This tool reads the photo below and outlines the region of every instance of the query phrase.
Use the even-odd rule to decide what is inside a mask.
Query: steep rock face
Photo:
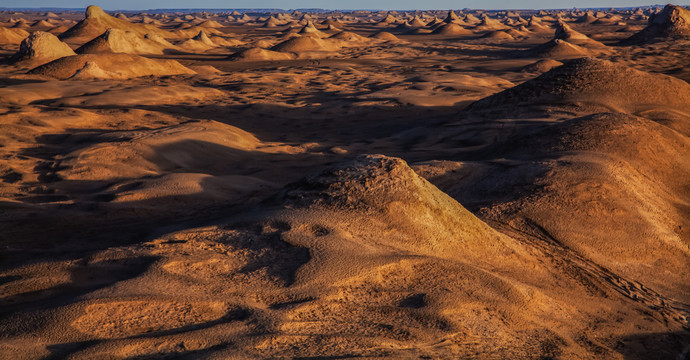
[[[690,37],[690,11],[682,7],[669,4],[660,12],[651,16],[647,27],[622,42],[623,44],[650,43],[668,40],[681,39]]]

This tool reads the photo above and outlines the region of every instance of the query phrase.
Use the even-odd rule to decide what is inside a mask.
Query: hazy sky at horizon
[[[451,9],[471,8],[480,9],[518,9],[608,7],[619,7],[653,5],[648,2],[632,0],[578,0],[574,1],[568,0],[467,0],[463,1],[451,0],[383,0],[379,1],[363,0],[218,0],[126,0],[110,1],[88,0],[0,0],[0,7],[15,8],[46,7],[77,8],[84,8],[89,5],[97,5],[107,10],[133,10],[170,8],[249,8],[254,9],[267,8],[290,9],[302,8],[349,9]],[[688,2],[682,2],[677,5],[686,5]]]

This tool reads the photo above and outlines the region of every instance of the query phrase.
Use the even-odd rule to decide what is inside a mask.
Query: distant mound
[[[162,30],[153,25],[147,24],[135,24],[111,16],[104,12],[100,7],[91,5],[86,10],[85,19],[81,21],[60,35],[61,40],[72,43],[84,43],[102,34],[110,28],[130,31],[142,36],[148,33],[155,34],[165,37],[171,35],[166,31]]]
[[[131,78],[145,76],[162,76],[188,74],[194,74],[193,71],[185,67],[178,62],[173,60],[157,60],[129,54],[87,54],[64,57],[38,67],[30,71],[29,74],[44,76],[63,80],[70,78],[83,69],[89,73],[95,73],[98,68],[107,70],[107,72],[112,74],[112,78]]]
[[[217,46],[206,34],[204,30],[197,32],[197,35],[178,44],[181,49],[192,51],[205,51],[217,47]]]
[[[514,37],[507,32],[503,30],[496,30],[498,31],[493,31],[485,34],[481,37],[487,39],[500,40],[514,40]]]
[[[586,35],[581,33],[574,30],[568,25],[562,21],[558,21],[556,24],[556,30],[554,35],[554,39],[563,40],[576,45],[588,47],[597,47],[602,48],[606,46],[602,43],[592,39]]]
[[[650,43],[668,40],[690,38],[690,11],[682,7],[670,4],[665,6],[661,12],[651,15],[649,19],[649,23],[647,27],[622,42],[622,44]]]
[[[346,31],[342,31],[331,36],[330,39],[334,39],[349,42],[367,42],[366,38],[362,36],[352,32]]]
[[[272,47],[270,50],[282,52],[294,52],[317,51],[327,51],[332,50],[336,47],[327,41],[309,36],[301,36],[299,37],[294,37],[278,44]]]
[[[432,32],[432,34],[441,35],[469,35],[473,34],[473,32],[462,27],[462,26],[455,23],[447,23],[440,26]]]
[[[108,29],[105,33],[83,45],[77,49],[77,53],[83,54],[109,52],[135,54],[163,54],[164,46],[160,43],[141,36],[133,32],[116,29]]]
[[[533,57],[556,58],[582,57],[591,55],[590,50],[563,40],[557,39],[553,39],[553,40],[529,50],[525,54],[526,56]]]
[[[387,32],[382,31],[374,34],[371,37],[375,39],[387,41],[396,41],[400,40],[398,37],[393,34],[389,32]]]
[[[75,52],[66,44],[62,42],[54,35],[46,32],[36,31],[21,42],[19,51],[12,56],[12,61],[17,62],[44,63],[67,56],[75,55]]]
[[[290,60],[295,58],[294,54],[282,52],[268,50],[258,47],[254,47],[252,48],[246,49],[239,52],[230,56],[229,59],[232,61],[260,61],[283,60]]]
[[[315,25],[310,21],[307,22],[307,23],[298,33],[302,35],[310,35],[321,38],[327,37],[328,35],[323,32],[315,27]]]
[[[583,58],[571,61],[536,78],[514,87],[476,102],[469,107],[473,109],[491,109],[505,105],[516,106],[523,104],[541,104],[550,105],[580,103],[579,102],[596,104],[624,112],[656,106],[687,108],[690,103],[690,85],[682,80],[669,76],[644,72],[607,61],[590,58]]]
[[[16,28],[7,28],[0,26],[0,44],[18,44],[22,42],[26,38],[29,36],[29,32],[22,29]]]
[[[591,12],[587,12],[587,13],[579,17],[576,21],[578,23],[589,24],[594,22],[598,20],[597,19]]]

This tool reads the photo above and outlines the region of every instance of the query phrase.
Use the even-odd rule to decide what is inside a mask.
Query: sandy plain
[[[473,11],[282,13],[108,13],[91,6],[84,13],[0,12],[0,356],[5,359],[342,359],[350,358],[491,359],[687,359],[690,349],[690,90],[688,69],[690,14],[682,7],[592,11]]]

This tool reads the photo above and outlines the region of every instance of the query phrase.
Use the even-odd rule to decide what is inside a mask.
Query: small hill
[[[473,34],[473,32],[455,23],[447,23],[440,26],[432,32],[432,34],[439,35],[469,35]]]
[[[525,54],[526,56],[531,57],[558,58],[565,58],[582,57],[591,55],[590,50],[563,40],[557,39],[553,39],[553,40],[529,50]]]
[[[471,109],[486,109],[500,107],[505,105],[516,106],[527,104],[569,104],[581,102],[595,104],[624,112],[633,112],[637,109],[662,106],[664,107],[686,109],[690,103],[690,84],[677,78],[660,74],[654,74],[641,71],[607,61],[590,58],[583,58],[570,61],[534,79],[479,101],[471,105]]]
[[[483,35],[482,38],[497,40],[514,40],[514,37],[507,32],[503,30],[499,30],[495,31],[489,32]]]
[[[665,6],[661,12],[650,15],[649,23],[647,27],[622,42],[622,44],[628,44],[649,43],[670,40],[690,38],[690,11],[682,7],[670,4]]]
[[[80,54],[98,53],[105,52],[136,54],[163,54],[165,46],[160,43],[141,36],[133,32],[116,29],[108,29],[105,33],[78,48],[76,52]]]
[[[34,75],[39,75],[62,80],[70,78],[76,74],[81,70],[86,68],[87,72],[94,72],[98,68],[106,70],[110,73],[117,75],[117,78],[131,78],[145,76],[166,76],[171,75],[194,74],[193,71],[185,67],[178,62],[173,60],[164,60],[150,59],[136,55],[128,54],[87,54],[63,57],[33,69],[28,73]],[[92,63],[87,66],[88,62]]]
[[[366,38],[353,32],[346,31],[342,31],[331,36],[329,39],[334,39],[349,42],[367,42]]]
[[[229,60],[234,61],[263,61],[286,60],[291,60],[295,58],[294,54],[282,52],[268,50],[258,47],[254,47],[252,48],[246,49],[234,54],[229,57]]]
[[[371,38],[387,41],[399,41],[400,39],[392,33],[388,32],[381,31],[371,35]]]
[[[29,36],[29,32],[22,29],[12,28],[7,28],[0,26],[0,44],[18,44],[22,42],[26,38]]]
[[[147,24],[135,24],[111,16],[104,12],[100,7],[91,5],[87,8],[85,14],[85,18],[60,35],[60,39],[66,42],[73,43],[84,43],[102,34],[110,28],[134,32],[139,35],[144,37],[147,33],[156,34],[165,37],[171,37],[169,33],[153,25]]]
[[[12,56],[11,61],[16,62],[26,62],[35,65],[46,63],[51,61],[57,59],[67,56],[75,55],[75,52],[66,44],[62,42],[54,35],[46,32],[36,31],[21,42],[19,51]]]
[[[294,52],[317,51],[329,51],[338,48],[330,42],[309,36],[301,36],[299,37],[294,37],[278,44],[272,47],[270,50],[282,52]]]
[[[356,225],[353,229],[366,227],[371,244],[395,248],[415,253],[428,254],[444,257],[461,257],[478,259],[495,256],[502,251],[503,237],[472,214],[453,199],[419,176],[401,159],[378,155],[361,155],[353,160],[341,164],[288,186],[274,199],[275,203],[290,209],[306,209],[320,214],[335,213],[334,222],[328,225],[337,227],[347,224]],[[380,236],[375,235],[380,231]]]
[[[595,48],[605,48],[606,46],[602,43],[592,39],[586,35],[581,33],[574,30],[568,25],[562,21],[557,21],[555,25],[556,28],[554,36],[554,39],[564,40],[572,44],[586,47]]]

